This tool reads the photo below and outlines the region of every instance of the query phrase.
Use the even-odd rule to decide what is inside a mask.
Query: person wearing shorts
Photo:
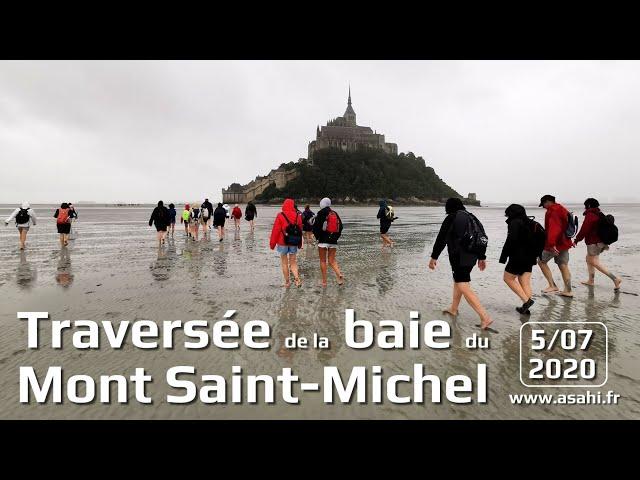
[[[441,226],[434,245],[428,267],[433,271],[436,267],[438,258],[446,245],[453,276],[453,294],[451,306],[442,312],[454,317],[458,315],[458,308],[463,296],[467,302],[480,317],[480,325],[482,329],[488,328],[493,321],[470,286],[470,274],[476,262],[481,272],[486,266],[486,257],[473,254],[461,248],[460,242],[466,231],[469,218],[465,208],[460,199],[454,197],[447,200],[445,206],[446,216]]]
[[[36,225],[36,216],[34,211],[30,206],[29,202],[22,202],[21,206],[15,209],[12,213],[5,221],[5,225],[7,225],[13,220],[15,220],[16,226],[19,233],[19,246],[20,250],[24,250],[26,246],[26,242],[27,234],[31,225]]]
[[[598,233],[598,226],[603,215],[599,208],[599,201],[594,198],[587,198],[584,203],[585,208],[583,224],[575,240],[575,245],[584,240],[587,247],[586,261],[588,273],[588,280],[580,282],[584,285],[591,286],[595,286],[595,273],[597,269],[613,281],[615,291],[619,290],[622,279],[611,272],[600,262],[600,254],[610,247],[602,242]]]
[[[389,238],[388,232],[393,221],[393,219],[387,218],[387,201],[383,199],[379,203],[379,210],[377,216],[380,222],[380,233],[383,247],[387,246],[392,247],[394,246],[394,242]]]
[[[168,209],[164,206],[163,201],[159,201],[157,205],[154,209],[149,220],[149,226],[155,225],[157,231],[158,247],[160,248],[165,242],[165,237],[167,232],[167,228],[169,223],[169,214]]]
[[[293,274],[295,285],[300,288],[301,282],[298,269],[297,260],[298,249],[302,247],[302,216],[296,211],[294,201],[289,198],[284,201],[281,211],[277,214],[273,224],[270,240],[270,250],[276,249],[281,261],[281,268],[284,279],[283,287],[290,288],[290,276]],[[298,230],[297,237],[291,237],[292,226],[297,226]]]
[[[331,209],[331,200],[325,196],[320,202],[320,209],[317,214],[313,224],[312,230],[317,242],[322,280],[322,286],[324,289],[327,285],[327,276],[328,266],[330,266],[334,272],[339,286],[344,285],[344,277],[336,260],[337,242],[343,230],[343,224],[337,212]],[[337,231],[331,232],[329,226],[329,220],[337,222]]]
[[[544,249],[540,256],[538,264],[549,285],[541,291],[546,294],[556,293],[562,296],[569,297],[573,297],[571,281],[571,273],[568,266],[569,260],[569,249],[573,247],[573,241],[565,235],[568,224],[568,211],[563,205],[556,203],[554,195],[544,195],[540,200],[539,206],[546,210],[545,217],[545,225],[546,239]],[[560,271],[563,279],[564,288],[561,292],[555,282],[548,263],[553,258]]]
[[[61,246],[64,247],[68,245],[68,237],[70,233],[71,229],[71,210],[66,202],[63,202],[60,207],[61,208],[56,209],[53,216],[57,219],[56,223],[57,231],[58,232]]]
[[[530,315],[529,308],[535,303],[532,297],[531,280],[532,268],[536,263],[537,253],[530,240],[532,236],[530,226],[530,220],[524,207],[518,204],[511,204],[505,209],[506,222],[508,226],[507,237],[500,256],[500,263],[506,263],[503,279],[507,286],[522,300],[522,307],[516,307],[517,312],[524,315]]]

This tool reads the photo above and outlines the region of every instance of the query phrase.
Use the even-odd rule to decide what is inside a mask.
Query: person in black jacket
[[[481,304],[477,296],[470,286],[470,273],[476,263],[482,272],[486,267],[486,255],[479,256],[462,248],[460,242],[467,229],[468,221],[468,214],[460,198],[449,198],[445,205],[446,217],[442,224],[434,245],[429,264],[429,269],[434,270],[437,265],[437,259],[446,246],[448,251],[449,261],[452,269],[454,282],[452,303],[450,307],[442,312],[457,317],[459,304],[463,296],[468,303],[480,317],[482,329],[486,329],[493,321]]]
[[[156,208],[155,207],[149,220],[149,226],[151,226],[155,223],[156,231],[157,229],[158,246],[161,247],[164,243],[168,225],[169,223],[169,214],[168,209],[164,206],[163,201],[159,201]]]
[[[335,273],[338,285],[343,285],[344,281],[344,277],[336,260],[337,242],[343,230],[343,224],[338,214],[330,208],[331,204],[330,199],[325,197],[320,202],[321,209],[316,215],[313,225],[313,233],[317,241],[322,277],[322,286],[327,287],[327,262]]]
[[[530,220],[524,207],[518,204],[512,204],[504,210],[508,227],[508,234],[500,256],[499,263],[506,264],[505,271],[503,277],[504,281],[509,287],[522,301],[524,305],[515,308],[520,314],[530,315],[529,308],[535,303],[532,298],[531,281],[532,268],[537,262],[537,256],[532,246],[532,235],[530,227]]]
[[[226,217],[226,209],[224,208],[222,203],[218,203],[217,207],[213,213],[213,225],[218,231],[219,241],[222,242],[224,237],[224,228]]]
[[[397,217],[391,219],[387,217],[387,200],[380,200],[379,205],[379,209],[377,217],[380,221],[380,233],[383,243],[383,247],[385,246],[394,247],[394,242],[389,238],[388,232],[392,223]]]
[[[251,228],[251,232],[253,232],[255,227],[254,222],[255,224],[255,217],[257,217],[257,210],[255,206],[252,201],[249,201],[245,209],[245,220],[249,222]]]
[[[203,221],[203,225],[204,235],[207,236],[207,231],[211,229],[211,224],[213,213],[213,206],[211,202],[206,197],[205,200],[201,205],[201,213]]]

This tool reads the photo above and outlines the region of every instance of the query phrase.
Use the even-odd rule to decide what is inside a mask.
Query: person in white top
[[[36,216],[34,211],[30,206],[29,202],[24,201],[20,207],[16,208],[13,212],[5,221],[5,226],[14,219],[19,233],[19,238],[20,250],[24,250],[26,243],[26,239],[28,231],[31,225],[36,225]]]

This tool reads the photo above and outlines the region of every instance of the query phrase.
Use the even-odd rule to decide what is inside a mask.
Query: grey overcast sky
[[[358,124],[372,127],[404,151],[422,156],[448,184],[461,193],[475,192],[486,202],[528,202],[550,192],[566,203],[594,195],[604,202],[640,200],[638,191],[640,143],[640,62],[632,61],[8,61],[0,62],[0,202],[99,201],[154,202],[159,199],[178,202],[221,198],[220,189],[235,181],[244,183],[283,163],[307,156],[307,144],[315,135],[316,126],[344,113],[349,81]]]

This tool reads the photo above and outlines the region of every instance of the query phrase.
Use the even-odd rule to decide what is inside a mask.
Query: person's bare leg
[[[462,293],[458,287],[458,283],[454,282],[453,286],[452,297],[452,302],[449,308],[443,310],[443,313],[448,314],[454,317],[458,315],[458,311],[460,302],[462,297]]]
[[[282,255],[280,255],[281,261],[281,267],[284,279],[284,283],[283,286],[287,288],[290,286],[290,277],[289,264],[288,259],[286,254]]]
[[[538,264],[544,276],[548,283],[548,287],[542,290],[543,293],[551,293],[556,292],[559,290],[557,286],[554,281],[552,273],[547,263],[540,261],[539,260]]]
[[[19,241],[20,249],[23,250],[25,249],[26,243],[27,231],[24,229],[20,230],[19,231]]]
[[[512,291],[521,299],[524,304],[530,298],[524,291],[518,280],[518,278],[516,275],[509,273],[505,271],[503,275],[503,280]]]
[[[603,266],[600,262],[599,256],[592,256],[588,257],[588,261],[591,260],[591,265],[594,270],[594,278],[595,276],[595,269],[596,269],[611,279],[614,283],[614,287],[616,290],[619,289],[622,279],[618,277],[614,274],[610,272],[607,268]]]
[[[564,290],[558,293],[562,296],[569,297],[573,297],[572,287],[571,282],[571,274],[569,268],[567,264],[563,264],[558,266],[561,272],[563,280],[564,286]]]
[[[59,238],[60,246],[63,247],[64,245],[64,236],[63,234],[59,234]]]
[[[322,278],[322,286],[325,287],[327,286],[327,249],[320,247],[318,249],[319,254],[320,266]]]
[[[295,254],[290,254],[289,257],[289,261],[291,273],[293,274],[295,283],[297,287],[301,287],[301,281],[299,275],[298,267],[297,262],[297,255]]]
[[[587,266],[588,276],[588,280],[586,281],[582,281],[581,284],[589,286],[594,286],[595,284],[595,269],[592,263],[591,256],[587,254],[585,258]]]
[[[528,300],[532,298],[531,277],[532,274],[530,272],[526,272],[521,275],[518,278],[520,285],[526,296]]]
[[[471,288],[469,282],[460,282],[457,284],[459,290],[464,297],[467,302],[479,316],[481,321],[481,329],[487,329],[493,321],[489,316],[489,315],[482,305],[479,299],[475,293]]]
[[[337,280],[338,285],[342,285],[344,282],[344,277],[340,270],[339,266],[336,260],[336,256],[337,248],[329,248],[328,251],[328,262],[331,267],[335,273]]]

